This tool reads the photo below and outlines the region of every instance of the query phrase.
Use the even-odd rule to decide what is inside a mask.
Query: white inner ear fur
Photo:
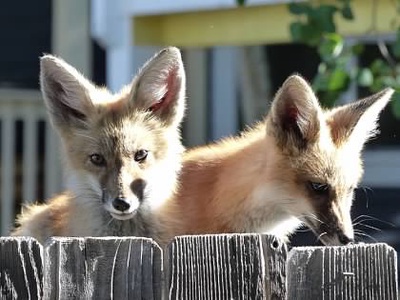
[[[353,149],[354,150],[361,151],[365,143],[366,142],[377,134],[377,121],[380,113],[385,107],[390,100],[394,90],[390,89],[379,99],[368,108],[362,115],[359,119],[357,123],[352,131],[348,141],[345,145]]]
[[[168,84],[174,85],[178,82],[180,82],[181,90],[183,90],[185,85],[184,78],[185,80],[183,65],[180,53],[178,49],[172,47],[166,49],[147,61],[145,65],[139,73],[138,77],[134,80],[138,83],[136,87],[134,83],[132,87],[133,88],[137,88],[135,101],[140,101],[136,104],[142,107],[149,108],[163,97],[167,92],[169,88],[175,89],[175,86],[169,87]],[[178,90],[174,92],[180,93],[174,96],[178,97],[181,96],[181,91]]]

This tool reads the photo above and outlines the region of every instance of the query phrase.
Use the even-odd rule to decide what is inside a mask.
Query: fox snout
[[[352,223],[350,213],[336,215],[335,214],[323,215],[315,215],[305,218],[304,220],[306,224],[314,233],[317,237],[324,245],[331,246],[337,246],[346,245],[354,242],[354,232]]]
[[[122,213],[129,210],[131,206],[130,202],[125,198],[123,197],[118,197],[113,200],[112,205],[116,210],[122,212]]]
[[[332,227],[328,225],[325,223],[321,223],[318,230],[319,234],[319,240],[326,245],[333,246],[337,246],[346,245],[352,243],[354,243],[354,235],[351,231],[351,233],[347,233],[342,229],[336,226]]]
[[[146,183],[143,179],[135,179],[129,186],[128,190],[121,188],[117,191],[116,196],[113,197],[112,194],[106,191],[103,191],[103,196],[105,208],[114,218],[121,220],[126,220],[131,218],[135,215],[137,211],[144,199]]]

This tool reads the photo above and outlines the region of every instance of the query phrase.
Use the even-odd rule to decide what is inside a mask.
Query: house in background
[[[59,0],[40,0],[35,2],[6,1],[0,2],[0,35],[2,39],[0,50],[0,164],[0,228],[2,235],[6,235],[13,224],[16,212],[20,210],[21,204],[47,198],[61,190],[63,180],[60,165],[59,141],[49,124],[39,89],[39,57],[45,53],[54,53],[64,58],[99,84],[104,84],[105,73],[104,52],[90,36],[90,0],[67,1]]]
[[[188,112],[183,128],[185,145],[191,146],[205,143],[237,132],[266,113],[269,101],[286,77],[296,71],[310,80],[315,75],[319,57],[310,48],[289,43],[288,26],[290,20],[285,1],[249,0],[246,7],[237,9],[235,0],[198,0],[152,1],[144,0],[118,1],[98,0],[86,1],[41,0],[20,12],[16,3],[2,2],[0,12],[3,16],[2,36],[8,37],[0,51],[1,184],[1,230],[5,235],[21,202],[42,199],[62,189],[62,182],[57,141],[49,128],[38,90],[38,58],[44,51],[58,54],[100,85],[106,83],[115,92],[131,80],[140,65],[163,46],[176,45],[182,49],[188,80]],[[355,202],[354,216],[368,215],[380,220],[363,220],[358,228],[371,237],[360,236],[367,242],[376,241],[386,242],[400,250],[400,146],[400,123],[387,108],[381,118],[381,136],[368,145],[365,154],[365,176]],[[354,64],[364,64],[377,54],[373,39],[364,36],[369,20],[368,8],[359,9],[361,1],[354,1],[360,22],[352,27],[348,24],[340,24],[342,30],[356,40],[361,38],[368,44],[366,54],[354,60]],[[388,25],[389,18],[380,18],[378,26],[389,42],[393,36]],[[351,101],[367,94],[354,86],[341,101]],[[315,238],[301,233],[294,238],[295,244],[315,243]],[[380,15],[391,15],[389,0],[383,0],[379,4]],[[17,19],[24,19],[24,26],[18,27]],[[375,231],[367,226],[379,227],[383,231]]]

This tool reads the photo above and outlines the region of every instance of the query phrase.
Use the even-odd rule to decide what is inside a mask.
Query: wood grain
[[[45,250],[45,297],[51,299],[161,299],[161,250],[152,240],[143,238],[54,238]]]
[[[1,237],[0,240],[0,299],[41,299],[43,295],[43,276],[42,253],[42,249],[39,243],[32,238],[24,237],[13,238]]]
[[[344,299],[362,300],[375,299],[398,299],[397,274],[397,259],[395,250],[386,244],[359,244],[345,247],[305,247],[295,248],[290,251],[288,257],[287,269],[288,277],[288,299],[333,299],[337,300]]]
[[[168,262],[167,266],[168,299],[285,299],[285,272],[286,246],[274,237],[255,234],[229,234],[223,235],[186,236],[176,237],[168,247]]]

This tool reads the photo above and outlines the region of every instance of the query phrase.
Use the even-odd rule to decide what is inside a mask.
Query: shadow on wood
[[[0,237],[0,299],[41,299],[43,295],[43,276],[42,253],[42,248],[38,242],[31,238],[8,238]]]

